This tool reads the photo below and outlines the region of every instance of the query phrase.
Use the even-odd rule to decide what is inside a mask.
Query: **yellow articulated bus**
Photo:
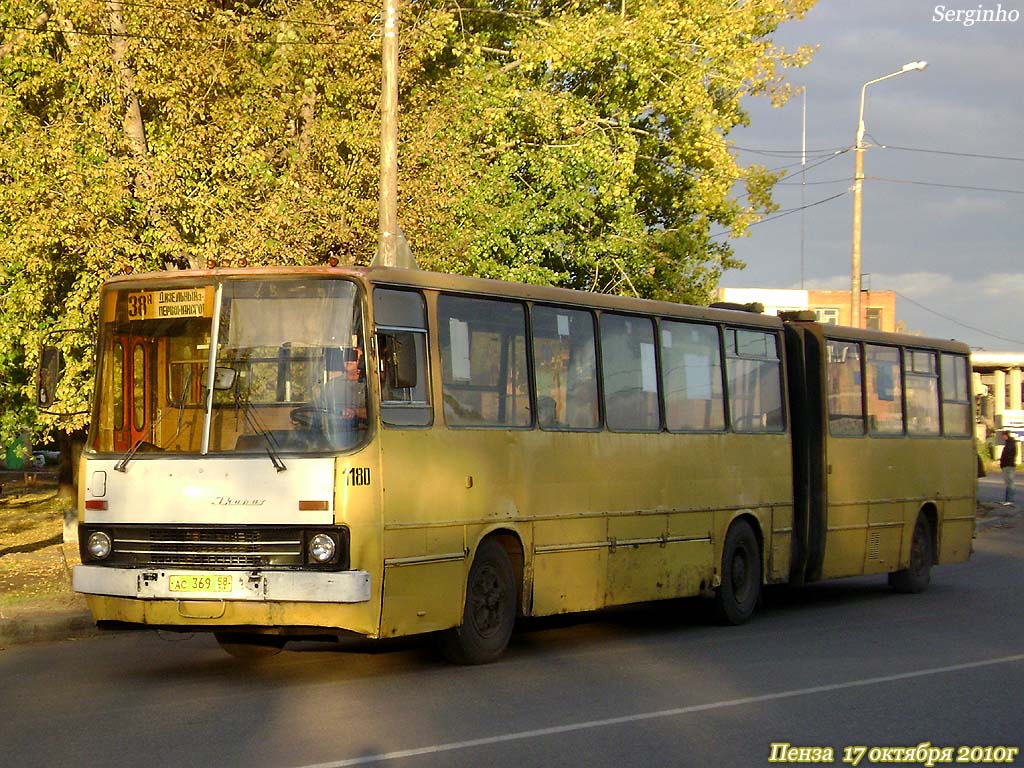
[[[176,272],[114,278],[103,286],[92,424],[80,467],[80,564],[73,579],[100,625],[212,631],[226,650],[239,656],[277,652],[288,639],[354,634],[372,639],[435,632],[446,657],[465,663],[491,662],[503,652],[518,616],[540,616],[700,594],[713,596],[722,620],[738,624],[752,616],[763,585],[884,572],[898,591],[919,591],[927,585],[932,564],[966,560],[972,549],[975,479],[968,348],[964,344],[857,330],[726,309],[704,308],[399,269],[310,267]]]

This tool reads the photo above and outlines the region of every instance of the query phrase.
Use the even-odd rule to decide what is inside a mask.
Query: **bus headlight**
[[[106,533],[102,531],[95,531],[88,536],[87,545],[87,550],[90,556],[98,560],[104,559],[108,557],[112,548],[112,541],[110,536]]]
[[[334,539],[329,535],[322,533],[318,533],[309,540],[308,551],[311,560],[321,564],[329,562],[334,558],[337,551],[337,545]]]

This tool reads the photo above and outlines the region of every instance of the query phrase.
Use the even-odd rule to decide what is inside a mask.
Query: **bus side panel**
[[[383,479],[384,561],[384,594],[381,629],[384,636],[397,636],[437,630],[457,625],[461,621],[466,574],[468,567],[464,524],[474,517],[473,503],[474,491],[465,473],[460,473],[461,456],[443,430],[436,428],[426,429],[380,429]]]
[[[770,527],[765,537],[767,546],[765,554],[768,559],[766,574],[766,580],[771,583],[784,583],[789,581],[792,570],[791,560],[794,549],[794,507],[776,507],[771,510]]]
[[[464,558],[456,561],[409,565],[387,565],[385,571],[385,598],[381,624],[381,637],[393,637],[436,631],[460,624],[464,594],[465,572]]]
[[[465,535],[464,551],[474,552],[480,534],[499,526],[517,531],[524,547],[526,612],[538,615],[589,610],[604,606],[695,594],[712,583],[720,559],[725,527],[740,509],[756,511],[766,541],[766,559],[772,562],[773,511],[778,517],[779,534],[788,547],[792,510],[789,438],[784,434],[754,435],[715,434],[681,435],[447,429],[438,425],[427,430],[383,430],[386,566],[383,632],[400,634],[454,625],[461,620],[462,598],[470,557],[457,564],[459,537]],[[713,547],[712,517],[724,525]],[[410,611],[421,619],[401,619]]]
[[[976,519],[976,459],[972,438],[946,440],[943,446],[942,466],[948,468],[941,478],[944,501],[939,507],[939,524],[937,534],[937,559],[939,563],[964,562],[971,556]]]
[[[539,519],[534,524],[533,589],[532,615],[542,615],[599,609],[605,604],[609,552],[607,544],[607,520],[600,515],[578,519]]]
[[[886,437],[829,438],[829,529],[824,578],[890,572],[907,566],[910,558],[910,547],[918,515],[929,505],[937,510],[938,563],[966,560],[969,555],[974,522],[974,479],[975,461],[970,439]]]
[[[968,516],[961,515],[950,509],[950,505],[945,505],[945,519],[940,523],[938,559],[938,563],[945,563],[964,562],[970,558],[975,524],[974,515]]]
[[[785,434],[663,434],[608,434],[601,444],[607,454],[595,457],[594,469],[588,480],[600,498],[609,499],[608,605],[691,595],[714,585],[722,557],[722,546],[729,521],[742,511],[752,511],[758,517],[766,546],[765,561],[771,550],[771,509],[776,506],[792,511],[792,481],[789,437]],[[669,510],[668,516],[654,513]]]
[[[901,503],[872,503],[868,505],[868,512],[865,547],[865,558],[862,570],[864,574],[884,573],[897,569],[900,563],[900,555],[908,519],[914,520],[920,504],[916,502],[905,502]]]

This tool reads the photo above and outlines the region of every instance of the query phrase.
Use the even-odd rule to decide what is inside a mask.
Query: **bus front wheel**
[[[896,592],[909,594],[923,592],[930,583],[930,570],[934,562],[931,527],[929,520],[922,514],[917,519],[911,544],[910,561],[907,568],[889,574],[888,580],[890,585]]]
[[[487,539],[479,546],[468,576],[463,616],[461,625],[442,632],[438,639],[441,652],[450,661],[460,664],[484,664],[496,660],[506,648],[515,622],[517,591],[513,567],[505,549],[496,539]]]
[[[723,548],[721,584],[716,591],[716,612],[721,622],[735,625],[745,623],[752,616],[760,596],[761,584],[761,554],[757,538],[750,524],[743,520],[738,520],[729,528]]]

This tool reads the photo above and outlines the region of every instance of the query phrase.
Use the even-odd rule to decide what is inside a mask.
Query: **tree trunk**
[[[121,4],[120,0],[108,0],[106,4],[108,15],[108,25],[111,37],[110,43],[114,62],[120,75],[120,90],[124,108],[123,127],[126,138],[133,153],[139,158],[145,158],[148,153],[144,125],[135,86],[135,71],[127,59],[127,42]],[[140,174],[146,174],[143,169]]]
[[[119,75],[119,88],[124,109],[122,124],[125,138],[139,166],[134,180],[134,196],[145,204],[149,224],[168,238],[175,254],[171,260],[164,260],[167,268],[180,267],[200,268],[206,265],[186,255],[186,248],[179,230],[151,198],[152,188],[148,159],[149,154],[139,97],[135,87],[136,72],[128,57],[128,40],[122,13],[123,5],[120,0],[107,0],[106,5],[112,58]]]
[[[58,490],[57,497],[63,517],[63,539],[65,543],[78,541],[77,518],[78,492],[79,479],[78,472],[79,460],[85,445],[86,435],[83,429],[69,434],[62,432],[57,432],[57,440],[60,453],[58,476]]]

